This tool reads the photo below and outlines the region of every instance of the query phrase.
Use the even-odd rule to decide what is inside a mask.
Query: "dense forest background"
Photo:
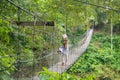
[[[39,65],[43,64],[42,62],[47,60],[43,59],[39,59],[44,56],[49,54],[49,52],[54,51],[61,45],[61,35],[65,33],[67,33],[69,37],[70,41],[70,43],[74,45],[75,44],[80,41],[79,40],[79,36],[81,36],[86,30],[90,28],[90,26],[94,24],[95,25],[94,29],[94,33],[90,44],[87,50],[86,51],[67,72],[62,74],[60,77],[57,73],[53,73],[53,75],[55,74],[57,78],[53,77],[50,72],[49,73],[46,69],[45,72],[41,72],[41,74],[45,74],[46,74],[46,78],[44,75],[39,75],[45,78],[41,79],[44,80],[56,80],[60,80],[60,78],[64,80],[77,80],[77,78],[80,78],[80,80],[118,80],[120,79],[119,74],[120,76],[120,5],[120,1],[118,0],[1,0],[0,3],[0,80],[10,80],[11,76],[18,77],[22,77],[16,72],[26,72],[25,76],[31,76],[32,74],[27,75],[26,69],[32,70],[34,68],[33,64],[37,64],[36,70],[32,71],[32,73],[36,73],[39,69]],[[11,24],[15,21],[54,21],[55,25],[56,26],[24,26],[13,24]],[[47,63],[42,66],[48,66],[48,62],[45,62]],[[72,75],[70,75],[66,74],[68,73]]]

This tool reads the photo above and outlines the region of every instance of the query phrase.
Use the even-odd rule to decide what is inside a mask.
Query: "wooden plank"
[[[34,21],[21,21],[17,22],[19,21],[15,21],[13,22],[12,23],[12,24],[16,24],[21,26],[54,26],[54,22],[52,21],[45,22],[43,21],[36,21],[35,25],[34,25]]]

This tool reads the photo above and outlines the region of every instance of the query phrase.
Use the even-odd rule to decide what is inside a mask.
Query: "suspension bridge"
[[[55,30],[56,25],[55,25],[54,21],[46,21],[41,19],[41,17],[20,6],[18,0],[18,4],[16,4],[14,0],[4,0],[6,4],[8,2],[9,5],[7,6],[5,3],[4,8],[7,9],[7,7],[13,7],[15,8],[14,14],[12,15],[17,16],[17,20],[15,16],[15,18],[12,18],[16,20],[17,21],[11,21],[7,19],[5,15],[1,14],[2,12],[0,14],[2,17],[2,19],[0,18],[2,20],[4,21],[5,20],[9,22],[10,22],[11,27],[15,29],[15,31],[11,34],[13,38],[17,38],[14,43],[17,45],[13,47],[15,48],[17,52],[13,55],[9,55],[9,54],[2,56],[4,55],[0,55],[0,58],[1,62],[5,60],[9,60],[11,61],[6,61],[6,64],[9,64],[9,66],[5,66],[4,64],[0,64],[1,67],[2,65],[2,68],[0,68],[0,72],[3,74],[5,73],[3,72],[9,71],[10,73],[10,77],[14,80],[39,80],[38,76],[36,73],[43,69],[41,68],[43,67],[47,67],[49,71],[51,71],[56,72],[60,74],[68,70],[76,61],[86,50],[89,45],[90,41],[92,37],[93,32],[93,28],[88,29],[84,34],[79,37],[79,41],[76,45],[71,47],[69,51],[68,61],[66,65],[62,65],[62,58],[61,54],[58,54],[56,48],[55,41],[53,40],[58,39],[59,39],[60,36],[56,36],[56,32],[60,32]],[[45,41],[43,41],[44,46],[48,45],[44,42],[48,42],[48,39],[50,44],[49,45],[52,46],[51,50],[47,49],[39,50],[35,50],[37,49],[35,48],[40,46],[36,46],[35,43],[41,45],[43,45],[36,42],[38,38],[35,38],[39,36],[35,34],[42,34],[43,38],[44,36]],[[105,9],[111,10],[116,12],[120,12],[120,10],[115,9],[110,7],[106,7],[82,1],[78,0],[76,0],[76,1],[84,4],[102,8]],[[26,53],[25,50],[24,51],[26,45],[21,47],[21,43],[25,44],[24,43],[28,37],[32,39],[29,47],[31,50],[32,48],[31,52],[26,50]],[[31,21],[24,21],[28,19],[22,18],[23,21],[21,21],[21,16],[23,16],[28,15]],[[43,27],[41,28],[35,29],[36,27],[41,26]],[[32,53],[29,55],[29,58],[27,53]],[[23,39],[21,40],[20,41],[20,36]],[[12,59],[16,60],[17,61],[12,61]],[[48,26],[51,26],[49,29]],[[26,15],[22,15],[23,14],[24,14]],[[16,11],[17,13],[15,13]],[[27,67],[26,65],[27,63]],[[8,15],[7,16],[8,18]],[[32,32],[29,32],[30,31]],[[42,44],[42,41],[41,42]],[[7,50],[6,51],[7,53]],[[16,70],[13,70],[14,69]]]
[[[68,62],[66,65],[61,65],[62,63],[62,59],[60,58],[61,56],[62,55],[57,53],[57,52],[53,54],[47,56],[54,58],[49,62],[52,63],[53,61],[52,60],[57,60],[55,59],[57,55],[57,59],[59,56],[60,59],[56,61],[58,62],[54,63],[50,66],[49,65],[49,69],[48,67],[49,71],[58,72],[56,73],[62,74],[60,73],[64,72],[72,66],[72,64],[74,64],[77,59],[84,53],[89,45],[90,41],[92,37],[93,32],[93,28],[91,29],[90,29],[87,31],[82,35],[82,39],[78,42],[76,46],[70,49],[69,53]],[[18,80],[39,80],[38,76],[36,76],[38,75],[34,76],[30,78],[18,78]]]

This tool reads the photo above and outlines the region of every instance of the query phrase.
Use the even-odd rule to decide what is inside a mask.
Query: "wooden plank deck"
[[[80,57],[81,54],[84,53],[84,51],[86,50],[89,44],[90,40],[91,40],[92,34],[93,33],[93,29],[90,29],[87,33],[85,37],[83,40],[81,40],[78,44],[78,46],[77,47],[71,50],[70,50],[69,56],[68,56],[68,62],[67,65],[64,65],[63,66],[61,65],[62,64],[62,60],[49,68],[50,71],[53,71],[58,73],[61,73],[65,71],[78,59],[78,57]],[[82,45],[81,45],[82,42]],[[84,40],[85,40],[85,41]],[[84,41],[84,42],[83,41]]]

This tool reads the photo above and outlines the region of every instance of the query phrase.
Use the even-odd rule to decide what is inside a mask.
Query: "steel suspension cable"
[[[34,16],[32,13],[20,6],[16,4],[12,1],[10,0],[5,0],[7,1],[11,4],[18,8],[19,8],[28,14],[32,16]]]
[[[41,19],[40,16],[36,15],[33,15],[35,14],[22,7],[16,4],[12,1],[10,0],[5,0],[7,1],[11,4],[23,11],[28,14],[34,17],[35,16],[40,19]]]
[[[87,2],[79,0],[75,0],[78,2],[79,2],[89,5],[98,7],[111,10],[113,11],[120,12],[120,10],[111,8],[109,7],[102,6],[100,5],[94,4]]]
[[[75,0],[75,1],[83,3],[89,5],[98,7],[111,10],[113,11],[120,12],[120,10],[111,8],[109,7],[102,6],[100,5],[94,4],[87,2],[79,0]]]

